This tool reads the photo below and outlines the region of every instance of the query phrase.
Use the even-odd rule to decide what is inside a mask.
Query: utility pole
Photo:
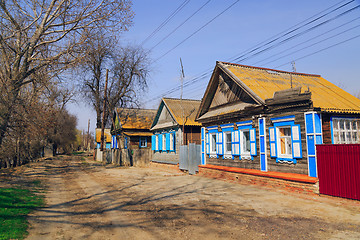
[[[89,135],[90,123],[90,119],[88,119],[88,127],[87,136],[86,140],[87,138],[86,145],[86,150],[89,151],[90,151],[90,135],[89,137],[90,133]]]
[[[184,139],[185,141],[184,137],[185,135],[184,128],[185,128],[184,109],[182,105],[183,86],[183,82],[185,77],[184,73],[183,66],[181,58],[180,57],[181,70],[180,74],[181,86],[180,103],[180,105],[182,109],[182,117],[183,121],[182,132],[182,145],[184,145]]]
[[[100,151],[103,152],[104,148],[104,138],[105,122],[105,114],[106,110],[107,96],[107,92],[108,76],[108,69],[106,69],[106,76],[105,83],[104,94],[103,111],[102,121],[101,134],[101,142]]]
[[[293,72],[296,72],[295,61],[292,61],[291,64],[292,64],[292,68]],[[293,88],[292,78],[292,74],[290,74],[290,80],[291,88]]]

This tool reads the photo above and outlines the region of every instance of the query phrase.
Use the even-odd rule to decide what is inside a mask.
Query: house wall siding
[[[331,129],[330,119],[330,115],[328,114],[322,114],[322,123],[323,139],[323,143],[326,144],[332,144]]]
[[[181,129],[177,129],[176,131],[175,138],[175,152],[163,151],[157,151],[153,152],[152,159],[152,160],[157,161],[162,161],[176,164],[179,163],[179,154],[181,142],[181,136],[182,132]]]
[[[296,173],[301,174],[308,175],[308,165],[307,152],[306,139],[305,120],[304,113],[310,109],[305,109],[298,109],[285,112],[279,112],[267,114],[265,118],[266,124],[266,137],[267,159],[267,163],[268,171],[280,172],[289,173]],[[273,127],[275,125],[271,122],[271,118],[283,117],[293,115],[295,116],[294,124],[300,124],[301,138],[302,158],[296,160],[296,164],[292,163],[284,162],[276,162],[276,158],[271,158],[270,154],[269,133],[269,127]],[[224,124],[232,124],[235,122],[252,121],[252,127],[256,129],[256,141],[257,155],[251,160],[242,160],[236,156],[232,159],[224,159],[220,156],[217,158],[210,158],[208,154],[206,154],[206,163],[209,164],[221,166],[236,167],[250,169],[256,169],[260,170],[260,141],[258,121],[258,117],[254,117],[246,117],[239,119],[232,119],[227,122],[222,121],[214,122],[206,124],[206,127],[219,125]]]

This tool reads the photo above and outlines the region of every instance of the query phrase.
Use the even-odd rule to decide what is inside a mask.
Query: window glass
[[[345,130],[344,129],[345,120],[341,119],[339,122],[340,128],[341,130]]]
[[[336,119],[334,119],[333,122],[333,126],[334,130],[338,130],[339,128],[338,124],[339,126],[339,121]]]
[[[335,144],[346,144],[357,143],[360,141],[359,136],[360,131],[359,126],[359,119],[345,118],[333,118],[333,139]],[[336,123],[338,123],[340,128],[336,128]]]
[[[166,134],[163,134],[162,137],[162,150],[166,150]]]
[[[291,128],[289,127],[280,127],[278,133],[279,131],[279,141],[280,155],[291,155],[292,151],[291,144]]]
[[[216,152],[216,135],[214,134],[209,135],[212,137],[210,137],[211,139],[210,138],[211,143],[210,141],[211,148],[211,152]]]
[[[351,129],[351,126],[350,128],[351,124],[350,120],[346,120],[345,123],[346,129],[349,130]]]
[[[140,147],[146,147],[146,139],[144,138],[140,138]]]
[[[174,150],[174,137],[172,132],[170,135],[170,150]]]
[[[250,152],[250,133],[249,131],[245,131],[244,133],[244,137],[245,149],[244,147],[245,152]]]
[[[225,134],[226,138],[225,141],[226,141],[225,145],[226,143],[225,147],[226,145],[226,150],[224,150],[228,153],[231,153],[231,148],[232,144],[231,139],[231,132],[229,132]]]

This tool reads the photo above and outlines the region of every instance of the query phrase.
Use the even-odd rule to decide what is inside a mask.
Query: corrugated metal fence
[[[360,200],[360,144],[324,144],[316,146],[317,155],[319,186],[319,190],[321,194]]]
[[[193,143],[189,143],[189,145],[180,146],[179,163],[179,168],[182,170],[188,170],[190,174],[194,174],[198,171],[198,167],[201,163],[201,154],[200,149],[201,151],[201,145],[197,145]]]

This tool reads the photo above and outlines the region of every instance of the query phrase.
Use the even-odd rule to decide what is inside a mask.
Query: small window
[[[225,135],[225,154],[231,154],[232,150],[231,148],[232,146],[231,136],[231,132],[226,132]]]
[[[173,132],[172,131],[169,135],[169,141],[170,147],[170,151],[174,151],[175,149],[175,133]]]
[[[165,151],[166,149],[166,134],[163,134],[162,137],[162,147],[163,145],[162,150]]]
[[[210,134],[210,153],[216,153],[216,134],[214,133],[212,134]]]
[[[282,157],[288,158],[292,158],[292,153],[291,134],[291,127],[279,127],[278,130],[278,148],[279,156]]]
[[[333,133],[333,140],[334,144],[353,144],[360,143],[359,132],[360,132],[359,119],[345,118],[334,118],[332,119]]]
[[[139,142],[140,149],[141,148],[146,148],[147,146],[147,141],[146,137],[140,137]]]
[[[248,159],[250,158],[251,145],[250,138],[250,133],[249,129],[245,129],[240,131],[240,135],[241,141],[240,140],[241,148],[241,158]]]

